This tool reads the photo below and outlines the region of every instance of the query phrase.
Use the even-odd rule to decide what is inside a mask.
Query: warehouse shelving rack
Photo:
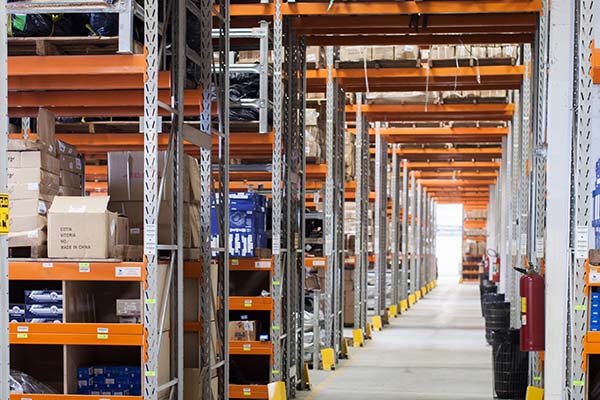
[[[219,29],[218,42],[222,74],[216,79],[217,97],[222,100],[228,91],[229,18],[227,1],[218,2],[219,12],[213,11],[213,1],[205,1],[199,6],[180,1],[173,4],[172,33],[170,84],[166,85],[170,72],[159,72],[159,34],[164,37],[167,32],[158,32],[168,26],[159,21],[157,1],[145,2],[143,10],[126,0],[111,4],[100,2],[88,2],[82,6],[59,2],[48,3],[35,1],[11,3],[9,13],[49,12],[53,13],[120,12],[120,52],[130,53],[134,12],[144,20],[144,56],[29,57],[26,62],[44,62],[45,67],[41,76],[53,77],[39,82],[54,82],[55,87],[46,87],[55,90],[63,85],[66,89],[104,89],[102,81],[110,86],[120,72],[133,79],[127,86],[145,91],[139,100],[123,103],[117,94],[108,102],[87,103],[100,108],[86,111],[57,109],[60,115],[142,116],[145,174],[144,263],[140,264],[122,263],[127,268],[138,268],[142,270],[136,277],[143,285],[144,321],[139,327],[113,327],[117,334],[95,339],[119,342],[119,331],[126,330],[122,343],[137,343],[142,347],[143,399],[157,399],[165,390],[183,399],[183,364],[184,328],[200,323],[183,323],[183,278],[201,275],[201,310],[198,317],[203,327],[192,329],[201,340],[199,358],[196,365],[205,369],[200,386],[204,398],[228,398],[228,367],[226,334],[228,294],[228,249],[226,240],[221,241],[216,262],[218,282],[211,278],[210,267],[214,262],[210,257],[210,214],[212,187],[211,143],[215,140],[219,148],[216,162],[221,204],[216,204],[223,216],[220,232],[227,231],[227,199],[222,195],[228,191],[229,135],[229,105],[227,101],[219,101],[216,108],[219,119],[218,129],[211,128],[213,105],[211,98],[212,74],[212,18],[216,12]],[[172,116],[169,148],[175,167],[175,188],[182,186],[181,173],[184,140],[201,148],[202,202],[201,206],[202,224],[203,262],[184,266],[182,244],[182,198],[174,198],[175,220],[173,226],[179,245],[157,244],[157,199],[164,186],[158,179],[157,162],[159,114]],[[157,276],[159,252],[168,252],[170,256],[169,281],[174,324],[170,381],[158,386],[157,369],[161,331],[158,320],[164,321],[164,310],[158,310]],[[33,268],[51,264],[58,275],[52,279],[70,279],[84,268],[94,273],[86,275],[87,279],[110,280],[119,265],[108,263],[90,263],[82,260],[78,263],[31,262]],[[185,116],[193,114],[186,106],[196,94],[185,90],[186,62],[189,57],[199,63],[204,91],[202,110],[196,108],[195,115],[201,117],[200,130],[183,123]],[[8,115],[20,116],[21,112],[9,113],[8,107],[19,102],[18,98],[7,97],[11,72],[11,59],[7,59],[6,25],[2,22],[0,30],[2,51],[0,69],[2,77],[0,91],[3,98],[0,122],[0,131],[7,132]],[[196,57],[185,44],[186,18],[189,12],[201,20],[204,57]],[[91,338],[94,326],[85,324],[72,327],[66,323],[63,329],[70,330],[73,342],[99,344]],[[2,290],[1,303],[6,305],[9,278],[6,260],[6,239],[2,237]],[[102,74],[110,74],[111,67],[118,73],[109,80],[87,79],[94,67]],[[170,89],[173,101],[159,97],[159,89]],[[8,398],[7,377],[2,375],[2,398]],[[9,371],[8,351],[3,351],[3,373]],[[23,326],[15,329],[32,329],[33,340],[37,338],[37,326]],[[217,330],[214,335],[218,343],[211,343],[212,320]],[[6,174],[0,174],[0,186],[6,189]],[[0,147],[5,155],[7,142],[4,134]],[[49,276],[38,271],[27,278]],[[3,313],[1,327],[8,329],[7,321]],[[2,21],[6,21],[6,9],[1,7]],[[213,375],[217,381],[213,394],[211,382]],[[6,160],[3,156],[0,165],[6,171]],[[59,79],[68,70],[70,79]],[[134,106],[118,110],[110,106]],[[129,70],[123,62],[134,61]],[[81,75],[71,73],[79,68]],[[52,61],[56,61],[53,76]],[[27,339],[21,331],[21,341]],[[69,398],[67,394],[56,398]]]

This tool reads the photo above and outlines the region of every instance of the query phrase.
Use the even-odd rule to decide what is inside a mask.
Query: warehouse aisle
[[[391,325],[381,332],[376,332],[373,341],[368,342],[365,348],[352,351],[350,360],[343,362],[335,372],[311,371],[313,391],[300,394],[299,398],[310,400],[397,400],[404,399],[443,400],[492,399],[492,381],[491,348],[485,345],[483,320],[481,316],[479,302],[479,290],[477,285],[458,285],[455,277],[451,281],[440,281],[438,287],[400,317],[392,321]]]

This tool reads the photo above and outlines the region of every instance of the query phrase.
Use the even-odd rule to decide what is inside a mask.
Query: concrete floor
[[[492,384],[493,378],[490,347],[486,345],[484,337],[484,324],[480,309],[478,285],[459,285],[456,278],[451,280],[441,280],[436,288],[405,313],[392,321],[382,332],[375,332],[373,340],[367,342],[364,348],[351,349],[350,359],[341,362],[335,372],[310,371],[313,390],[309,392],[300,392],[298,398],[308,400],[399,400],[403,399],[418,400],[442,400],[492,399]]]

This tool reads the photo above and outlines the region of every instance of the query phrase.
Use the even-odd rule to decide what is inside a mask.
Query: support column
[[[399,303],[399,297],[401,282],[399,278],[400,252],[400,234],[399,229],[400,207],[400,179],[399,156],[397,152],[398,148],[397,146],[392,146],[392,179],[391,188],[392,204],[391,227],[391,264],[392,272],[391,270],[392,289],[391,304],[397,307]]]
[[[563,400],[566,395],[566,368],[567,307],[570,255],[569,243],[570,209],[571,187],[570,189],[571,163],[570,153],[573,128],[573,70],[574,6],[573,2],[552,1],[551,6],[548,44],[550,42],[547,73],[547,112],[541,122],[547,126],[547,191],[552,194],[546,198],[547,203],[546,252],[546,314],[545,391],[544,396],[546,400]],[[539,102],[544,103],[543,97]]]
[[[403,302],[408,300],[408,276],[409,260],[408,237],[409,203],[408,188],[408,162],[405,158],[402,163],[402,231],[401,238],[402,242],[401,283],[400,298]]]

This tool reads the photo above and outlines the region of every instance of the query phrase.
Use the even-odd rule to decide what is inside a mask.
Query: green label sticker
[[[248,352],[249,352],[253,349],[252,348],[251,344],[244,344],[243,347],[243,351]]]
[[[12,26],[13,28],[20,31],[24,31],[26,23],[26,16],[24,15],[16,15],[13,17]]]
[[[150,298],[145,300],[145,304],[149,305],[153,305],[156,304],[156,299],[154,298]]]
[[[535,381],[539,381],[537,382],[541,381],[541,376],[534,376],[533,379]]]
[[[273,369],[272,372],[272,374],[278,374],[281,372],[279,370],[275,369]]]
[[[97,337],[97,339],[102,340],[106,340],[110,337],[109,336],[108,334],[98,334]]]
[[[577,386],[580,387],[584,386],[584,381],[578,380],[577,381],[573,381],[573,386]]]
[[[280,326],[274,325],[272,328],[273,331],[278,331],[280,330]]]
[[[231,265],[238,266],[239,264],[239,259],[232,259],[231,261]]]
[[[156,371],[145,371],[145,376],[148,377],[155,377],[156,375]]]
[[[280,281],[273,281],[273,285],[276,286],[280,285]]]
[[[573,308],[577,311],[586,311],[587,307],[584,305],[577,305]]]
[[[20,339],[26,339],[28,338],[28,334],[26,333],[17,333],[17,338]]]

